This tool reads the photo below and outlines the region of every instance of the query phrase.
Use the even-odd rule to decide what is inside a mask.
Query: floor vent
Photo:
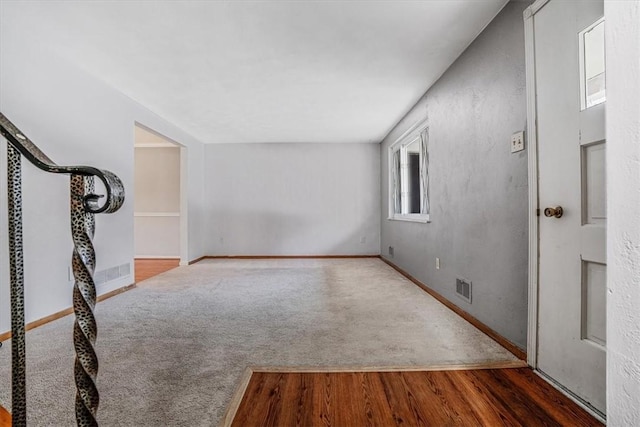
[[[456,292],[459,297],[471,304],[472,286],[472,282],[464,279],[456,278]]]

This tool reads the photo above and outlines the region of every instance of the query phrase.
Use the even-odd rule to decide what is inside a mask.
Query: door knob
[[[549,207],[544,210],[544,214],[546,217],[550,217],[561,218],[563,215],[563,209],[561,206],[557,206],[554,208]]]

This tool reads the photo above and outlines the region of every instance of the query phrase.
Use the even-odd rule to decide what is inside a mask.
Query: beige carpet
[[[100,361],[98,384],[101,398],[98,420],[104,426],[212,426],[219,422],[245,368],[249,366],[306,366],[310,367],[419,366],[514,361],[514,356],[378,259],[348,259],[320,260],[207,260],[188,267],[180,267],[141,283],[138,288],[100,303],[97,308],[99,331],[97,348]],[[27,333],[29,426],[74,426],[73,403],[75,391],[72,380],[73,354],[71,332],[73,317],[69,316]],[[0,350],[0,404],[8,407],[10,402],[10,347],[8,341]]]

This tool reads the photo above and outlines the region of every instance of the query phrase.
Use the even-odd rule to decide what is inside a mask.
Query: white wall
[[[200,230],[204,229],[202,211],[202,168],[203,144],[112,88],[90,76],[53,53],[39,49],[37,31],[25,27],[17,3],[3,2],[0,24],[0,110],[54,160],[61,164],[87,164],[111,170],[123,180],[128,198],[120,211],[111,215],[98,215],[95,242],[98,270],[133,262],[134,245],[133,234],[133,203],[134,123],[138,122],[186,145],[189,153],[189,259],[204,255]],[[68,177],[43,173],[23,161],[25,277],[26,281],[26,321],[38,319],[71,306],[72,283],[67,279],[72,249],[69,227]],[[0,333],[9,330],[8,262],[6,232],[0,234]],[[3,161],[0,172],[2,193],[0,200],[1,229],[6,231],[6,169]],[[98,292],[103,293],[134,282],[133,274],[98,287]],[[3,157],[6,150],[0,148]]]
[[[134,207],[135,217],[134,223],[135,257],[140,258],[169,257],[180,258],[180,146],[164,147],[138,145],[135,149],[135,203]]]
[[[640,1],[605,1],[607,74],[607,165],[608,231],[607,252],[608,256],[607,333],[607,425],[612,426],[640,426],[640,95]]]
[[[205,147],[205,195],[208,224],[205,247],[207,254],[214,255],[336,255],[379,254],[380,205],[379,146],[374,144],[212,144]]]

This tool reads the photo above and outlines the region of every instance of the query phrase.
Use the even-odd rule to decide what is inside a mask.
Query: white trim
[[[528,177],[529,231],[528,272],[528,314],[527,337],[527,362],[532,368],[537,368],[538,332],[538,292],[539,242],[538,226],[539,214],[538,179],[537,121],[536,93],[534,16],[549,0],[538,0],[524,11],[525,58],[526,74],[527,116]]]
[[[168,142],[164,143],[154,143],[134,144],[134,148],[181,148],[175,144]]]
[[[180,232],[180,265],[183,266],[189,265],[189,217],[188,213],[189,201],[189,181],[188,148],[185,146],[181,146],[180,151],[180,224],[179,228]]]
[[[176,260],[180,258],[179,255],[137,255],[136,254],[135,259],[172,259]]]
[[[134,217],[180,217],[180,212],[134,212]]]
[[[538,12],[543,6],[547,4],[550,0],[537,0],[531,5],[523,12],[524,19],[526,20],[530,18]]]
[[[422,223],[429,223],[430,221],[429,214],[396,214],[387,218],[388,220],[399,221],[415,222]]]
[[[426,118],[418,122],[417,122],[408,129],[390,145],[390,150],[395,146],[404,140],[404,139],[409,137],[413,133],[415,133],[416,138],[422,131],[428,127],[428,119]]]
[[[586,91],[586,74],[585,53],[584,38],[585,34],[591,26],[579,33],[579,46],[578,51],[580,86],[580,111],[585,111],[587,102]]]

